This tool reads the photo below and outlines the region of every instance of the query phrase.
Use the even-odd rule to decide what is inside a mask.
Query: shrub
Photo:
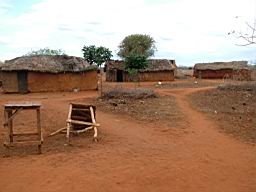
[[[157,95],[153,90],[149,89],[127,89],[118,88],[114,89],[104,92],[102,98],[105,99],[118,99],[123,98],[138,99],[155,98],[157,97]]]

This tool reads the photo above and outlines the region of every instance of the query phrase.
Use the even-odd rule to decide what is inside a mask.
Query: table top
[[[31,102],[23,102],[21,103],[8,103],[4,104],[4,107],[7,108],[39,108],[41,105],[41,103]]]

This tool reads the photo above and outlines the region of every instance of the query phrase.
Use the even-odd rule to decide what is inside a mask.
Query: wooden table
[[[8,150],[8,156],[9,154],[9,150],[10,146],[14,146],[14,144],[23,143],[28,143],[37,144],[38,146],[38,152],[40,155],[41,151],[41,146],[43,142],[43,139],[41,125],[40,110],[41,104],[39,103],[35,103],[28,102],[24,103],[9,103],[4,105],[4,126],[5,130],[7,133],[6,141],[4,145]],[[16,116],[23,110],[36,110],[37,126],[37,130],[36,132],[24,133],[14,133],[13,126],[13,121]],[[37,136],[36,139],[34,137],[33,139],[29,137],[25,140],[19,141],[15,141],[14,137],[18,137],[21,136]]]

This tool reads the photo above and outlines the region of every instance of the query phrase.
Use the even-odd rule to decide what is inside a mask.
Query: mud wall
[[[152,72],[147,72],[139,73],[139,77],[140,81],[144,81],[145,82],[150,81],[148,82],[152,81],[154,82],[155,81],[173,81],[174,79],[174,71],[154,71]]]
[[[117,77],[116,72],[116,70],[106,70],[106,81],[111,82],[116,82],[117,80],[116,75]]]
[[[15,72],[1,72],[2,86],[3,91],[8,93],[9,92],[18,92],[18,86],[17,73]]]
[[[88,72],[80,73],[61,73],[57,74],[47,73],[29,72],[28,75],[28,91],[31,92],[37,92],[58,91],[71,91],[77,88],[77,89],[82,90],[90,90],[97,89],[97,71],[86,71]]]
[[[142,72],[138,73],[138,76],[134,76],[134,77],[123,71],[123,81],[126,82],[136,81],[138,79],[142,82],[146,82],[163,81],[173,81],[174,79],[174,71],[158,71]],[[107,70],[106,75],[106,81],[112,82],[116,82],[117,80],[117,71],[115,70]]]
[[[255,81],[256,81],[256,69],[253,69],[251,73],[252,80]]]
[[[229,76],[231,78],[241,77],[243,81],[244,80],[251,80],[251,71],[249,70],[244,70],[234,71],[231,69],[226,69],[224,70],[194,70],[194,72],[193,76],[197,78],[208,79],[221,79],[225,76]]]

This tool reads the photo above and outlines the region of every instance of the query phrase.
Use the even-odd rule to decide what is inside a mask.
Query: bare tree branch
[[[255,19],[252,26],[249,22],[245,22],[245,24],[250,31],[248,32],[250,33],[245,33],[240,31],[238,32],[234,30],[233,30],[227,34],[230,35],[234,35],[236,38],[241,39],[242,39],[247,43],[243,44],[235,44],[238,46],[248,46],[254,44],[256,44],[256,21]],[[236,35],[237,33],[238,35],[238,36]],[[238,18],[237,16],[236,18]]]

